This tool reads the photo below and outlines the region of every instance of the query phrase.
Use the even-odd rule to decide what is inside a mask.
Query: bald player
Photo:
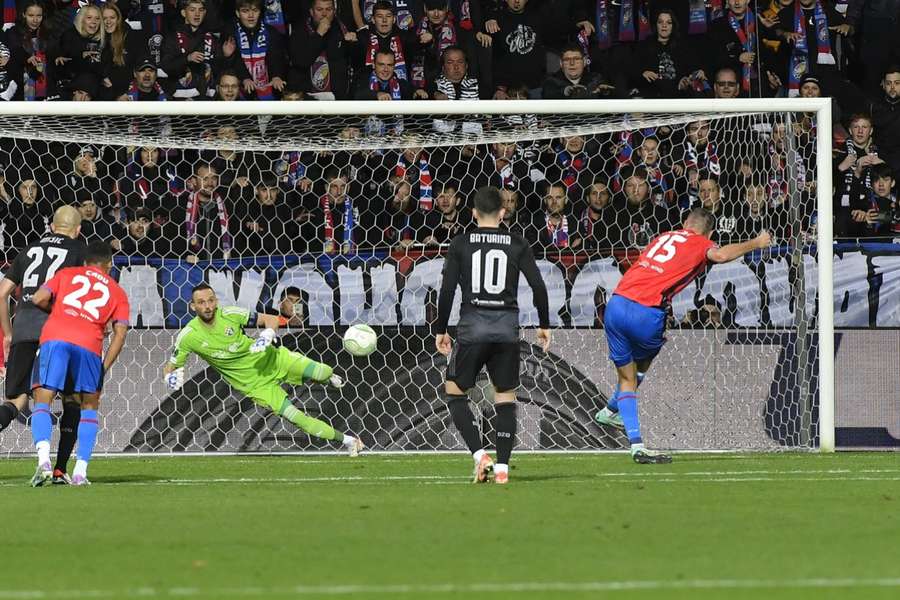
[[[27,247],[16,257],[0,284],[0,323],[3,333],[3,350],[6,361],[6,402],[0,405],[0,431],[4,430],[26,405],[31,388],[32,370],[39,344],[40,334],[49,315],[30,301],[41,285],[53,277],[58,270],[66,267],[79,266],[83,263],[84,243],[80,240],[81,214],[74,206],[62,206],[55,211],[49,233]],[[68,398],[64,402],[64,411],[60,423],[61,437],[54,478],[57,483],[67,483],[66,464],[74,446],[80,414],[80,407]],[[10,319],[9,298],[20,288],[14,319]]]

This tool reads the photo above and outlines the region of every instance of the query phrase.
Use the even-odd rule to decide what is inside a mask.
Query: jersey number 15
[[[677,244],[685,242],[688,238],[679,234],[665,234],[658,239],[656,243],[647,253],[647,258],[660,263],[664,263],[674,258],[677,250]]]

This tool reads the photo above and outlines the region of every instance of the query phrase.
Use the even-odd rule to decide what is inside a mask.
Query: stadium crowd
[[[900,44],[894,30],[900,15],[900,0],[434,0],[120,0],[116,2],[5,0],[0,48],[0,96],[5,100],[239,101],[244,100],[557,99],[833,96],[835,235],[863,239],[900,235],[900,214],[893,187],[900,168],[900,65]],[[376,151],[272,152],[138,148],[0,139],[0,188],[4,252],[10,257],[46,230],[47,219],[58,204],[75,204],[82,213],[84,238],[110,240],[121,254],[199,259],[311,252],[352,252],[366,248],[438,247],[471,224],[470,196],[480,185],[491,184],[503,189],[507,226],[524,234],[538,252],[577,252],[638,247],[663,230],[679,225],[686,210],[701,204],[717,215],[715,242],[748,239],[766,227],[782,242],[815,233],[815,118],[802,114],[788,125],[779,117],[739,117],[611,133],[524,142]],[[349,135],[377,135],[403,125],[403,121],[371,119]],[[475,124],[436,120],[432,127],[444,131]],[[209,134],[226,140],[236,132],[222,126]],[[522,116],[519,125],[527,129],[537,117]]]

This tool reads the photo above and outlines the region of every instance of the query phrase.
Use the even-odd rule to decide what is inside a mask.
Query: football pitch
[[[470,459],[464,455],[370,455],[366,456],[94,458],[89,488],[56,487],[33,489],[26,484],[34,468],[32,460],[0,460],[1,600],[56,598],[250,598],[518,599],[657,598],[724,599],[868,599],[900,597],[900,462],[894,453],[790,454],[679,454],[672,465],[635,465],[626,454],[518,454],[507,486],[469,484]]]

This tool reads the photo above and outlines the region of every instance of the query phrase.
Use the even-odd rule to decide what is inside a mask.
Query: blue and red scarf
[[[356,245],[353,237],[354,219],[355,217],[351,198],[348,196],[344,198],[343,207],[344,216],[343,227],[343,232],[341,244],[348,244],[352,248]],[[323,212],[325,221],[324,228],[324,238],[326,242],[334,241],[335,227],[331,200],[329,194],[324,194],[320,200],[320,206]]]
[[[281,0],[266,0],[265,4],[264,19],[265,24],[269,25],[284,35],[286,32],[286,27],[284,15],[282,8],[282,4]]]
[[[252,40],[238,21],[236,25],[236,37],[243,62],[251,76],[256,88],[256,96],[258,100],[275,100],[274,89],[270,80],[266,60],[268,49],[268,36],[266,24],[262,22]]]
[[[16,0],[3,0],[3,22],[2,26],[3,32],[15,25],[17,18],[17,9]]]
[[[199,242],[196,229],[201,201],[199,197],[200,192],[195,192],[189,195],[185,219],[185,226],[188,240],[191,246],[197,246]],[[225,252],[231,251],[232,243],[229,227],[229,218],[224,200],[218,193],[214,193],[212,199],[216,205],[218,221],[220,226],[220,236],[221,249]]]
[[[756,53],[756,17],[748,7],[744,15],[743,23],[740,23],[734,13],[728,10],[728,21],[730,26],[740,41],[743,52]],[[741,88],[744,92],[749,94],[751,89],[751,65],[745,63],[741,63],[742,70],[741,79]]]
[[[562,168],[562,181],[568,188],[577,183],[580,172],[587,166],[588,160],[586,152],[581,152],[574,156],[569,152],[563,148],[558,148],[556,152],[558,162]]]
[[[402,100],[400,82],[396,76],[392,76],[388,81],[379,80],[373,70],[369,77],[369,86],[372,91],[389,93],[392,100]]]
[[[433,179],[430,170],[427,155],[423,152],[418,156],[419,179],[419,191],[418,208],[423,211],[430,211],[433,207],[433,191],[432,191]],[[401,179],[405,179],[407,172],[411,165],[406,158],[405,154],[401,152],[394,170],[394,175]]]
[[[709,24],[723,16],[723,11],[722,0],[690,0],[688,34],[692,35],[697,34],[707,33]],[[710,9],[707,12],[707,3]]]
[[[421,57],[414,60],[412,69],[411,82],[415,88],[424,89],[426,84],[424,64],[426,52],[438,63],[446,48],[457,45],[457,37],[456,25],[452,14],[448,13],[443,23],[433,27],[425,16],[421,19],[415,30],[416,35],[419,39],[424,32],[432,33],[433,39],[425,51],[420,53]]]
[[[596,0],[595,13],[595,27],[597,39],[597,47],[602,50],[611,48],[612,42],[609,24],[608,4],[608,0]]]
[[[140,97],[141,92],[137,85],[136,81],[133,79],[126,93],[131,100],[138,101]],[[154,83],[153,92],[157,94],[157,101],[166,101],[168,100],[167,96],[158,81]]]
[[[650,36],[652,32],[648,15],[646,0],[621,0],[619,24],[619,41],[626,41],[643,40]],[[634,23],[634,1],[639,2],[638,7],[638,31],[636,38]]]
[[[795,44],[791,54],[789,74],[789,96],[794,97],[799,95],[800,81],[804,75],[810,71],[806,31],[806,22],[800,0],[795,0],[794,13],[794,25],[793,32],[799,34],[799,39]],[[814,16],[816,30],[817,50],[816,64],[825,64],[834,65],[836,62],[832,53],[827,18],[821,0],[816,0]]]
[[[569,233],[568,220],[565,214],[561,216],[559,225],[555,225],[551,222],[551,218],[549,214],[545,213],[546,229],[551,244],[556,247],[560,247],[564,248],[569,246]]]
[[[399,36],[393,32],[390,34],[389,47],[395,58],[395,66],[394,71],[398,79],[409,80],[403,45]],[[366,53],[365,63],[367,67],[373,68],[376,54],[380,48],[379,35],[372,27],[369,36],[369,41]]]

